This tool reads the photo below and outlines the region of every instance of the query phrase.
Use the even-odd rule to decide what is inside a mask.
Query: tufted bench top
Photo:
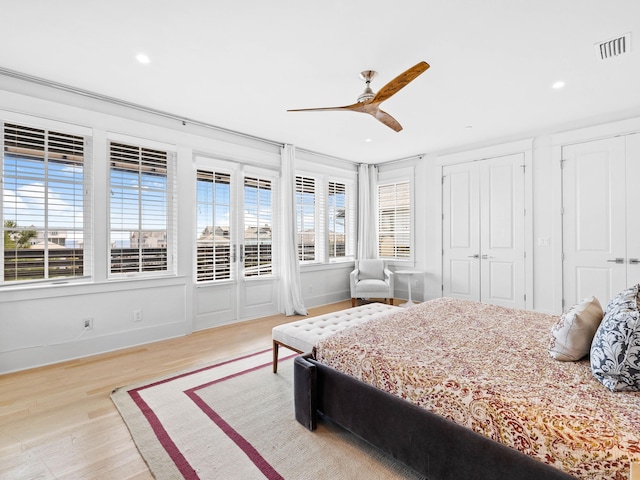
[[[386,315],[396,311],[403,311],[401,307],[378,303],[372,303],[340,311],[308,318],[274,327],[272,331],[272,337],[275,351],[278,344],[302,353],[311,352],[314,345],[320,340],[343,329],[360,324],[366,321]],[[276,366],[274,362],[274,373]]]

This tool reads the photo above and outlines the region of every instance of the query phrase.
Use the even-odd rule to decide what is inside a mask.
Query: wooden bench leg
[[[279,344],[275,341],[273,341],[273,373],[277,373],[278,361],[278,356]]]

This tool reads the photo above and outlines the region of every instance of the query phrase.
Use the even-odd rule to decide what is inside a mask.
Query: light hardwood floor
[[[277,325],[297,320],[297,318],[277,315],[197,332],[191,335],[30,370],[0,376],[0,479],[24,480],[41,479],[152,479],[151,475],[130,438],[129,432],[110,399],[110,393],[113,389],[193,367],[205,365],[244,353],[271,347],[271,329]],[[309,310],[311,316],[352,307],[350,301],[346,301]]]

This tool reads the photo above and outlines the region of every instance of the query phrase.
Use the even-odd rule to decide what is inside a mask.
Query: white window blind
[[[109,150],[110,172],[110,276],[132,276],[175,273],[175,261],[176,216],[174,199],[175,191],[175,157],[173,153],[123,143],[111,142]]]
[[[91,196],[87,186],[91,184],[91,169],[87,157],[89,141],[87,137],[10,123],[3,123],[3,153],[1,172],[3,190],[1,210],[3,238],[2,281],[7,283],[53,279],[69,279],[92,275],[91,234]]]
[[[245,277],[256,277],[269,275],[273,274],[272,253],[272,231],[273,227],[272,218],[272,185],[271,180],[254,177],[244,177],[244,184],[244,273]]]
[[[379,257],[386,258],[408,259],[411,255],[411,208],[410,181],[378,185],[378,229]]]
[[[350,225],[348,216],[347,189],[345,183],[334,182],[330,181],[328,187],[328,210],[327,214],[328,218],[329,254],[330,259],[343,258],[347,256],[347,238]]]
[[[317,235],[316,203],[317,199],[316,190],[316,183],[314,178],[301,176],[296,176],[296,207],[297,229],[298,257],[300,262],[311,262],[316,261],[316,245]]]
[[[202,170],[197,170],[197,188],[196,215],[197,221],[196,242],[197,246],[196,263],[196,281],[201,282],[221,280],[228,280],[232,278],[232,249],[230,224],[231,208],[231,175],[226,173],[219,173]]]

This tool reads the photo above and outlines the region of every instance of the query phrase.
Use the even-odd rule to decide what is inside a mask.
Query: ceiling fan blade
[[[401,131],[403,128],[398,121],[389,114],[382,110],[378,110],[373,116],[385,125],[397,132]]]
[[[312,108],[298,109],[289,109],[286,111],[290,112],[313,111],[329,111],[352,110],[358,110],[361,104],[353,104],[351,105],[335,107]]]
[[[402,73],[389,82],[379,90],[371,102],[374,103],[380,103],[386,100],[403,88],[412,81],[429,68],[430,66],[427,62],[422,61]]]

